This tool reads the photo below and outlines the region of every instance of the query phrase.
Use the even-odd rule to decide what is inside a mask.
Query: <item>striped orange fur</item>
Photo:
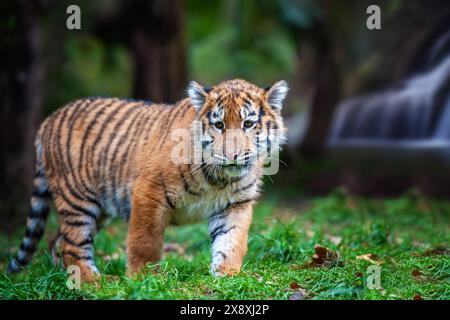
[[[152,104],[142,101],[130,101],[112,98],[91,98],[74,101],[55,112],[43,122],[37,134],[35,145],[36,153],[35,175],[26,232],[17,257],[9,265],[9,272],[16,272],[30,262],[45,228],[45,221],[49,211],[49,201],[53,199],[59,218],[59,229],[51,250],[56,264],[61,260],[65,267],[76,265],[80,267],[83,280],[90,281],[97,279],[98,272],[93,260],[93,244],[96,231],[103,216],[120,216],[130,221],[127,242],[128,274],[139,272],[146,264],[160,260],[165,226],[169,224],[183,224],[207,220],[212,242],[212,257],[211,270],[213,274],[232,274],[240,270],[247,247],[247,236],[252,216],[252,208],[259,193],[264,160],[282,144],[285,130],[281,114],[282,102],[287,92],[287,84],[282,80],[266,90],[242,80],[229,80],[211,88],[205,88],[193,81],[188,88],[188,97],[174,105]],[[190,143],[194,143],[193,123],[201,124],[201,162],[195,162],[189,152],[184,155],[185,161],[178,162],[173,160],[173,151],[177,144],[172,134],[178,129],[189,133]]]

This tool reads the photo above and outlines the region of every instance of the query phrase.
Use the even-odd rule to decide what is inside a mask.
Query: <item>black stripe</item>
[[[51,197],[51,193],[49,189],[47,187],[44,191],[40,192],[39,189],[40,188],[34,188],[31,195],[32,196],[40,198],[50,199]]]
[[[221,251],[217,251],[213,254],[215,255],[219,254],[225,259],[227,259],[227,255],[223,252]]]
[[[134,116],[131,120],[128,126],[125,130],[125,134],[121,136],[112,153],[109,165],[111,171],[113,176],[111,183],[112,190],[117,190],[117,186],[121,181],[122,178],[121,173],[123,169],[122,167],[123,163],[122,162],[126,156],[126,151],[122,156],[119,163],[119,170],[112,170],[112,167],[118,155],[121,145],[127,141],[133,127],[135,127],[136,122],[141,116],[145,108],[142,108],[137,110]],[[119,212],[123,211],[120,204],[119,206]],[[139,107],[145,107],[142,103]],[[128,147],[131,145],[128,143]]]
[[[218,230],[214,233],[211,233],[211,243],[214,243],[217,238],[218,237],[226,234],[232,230],[236,228],[236,226],[234,225],[227,229],[222,228]]]
[[[65,122],[65,118],[66,118],[69,107],[67,107],[58,125],[55,142],[57,147],[56,154],[58,161],[58,166],[62,171],[62,178],[68,188],[73,196],[80,200],[84,200],[82,196],[80,195],[79,190],[75,190],[76,186],[71,187],[73,185],[69,182],[68,175],[68,170],[63,160],[63,156],[62,147],[60,142],[60,138],[63,122]],[[90,202],[99,203],[95,199],[90,197],[86,197]]]
[[[93,214],[87,211],[81,212],[70,211],[68,210],[62,209],[64,210],[59,210],[58,213],[66,217],[79,217],[88,216],[94,219],[94,220],[98,219]]]
[[[67,243],[73,246],[80,247],[81,247],[92,244],[93,242],[93,240],[91,236],[88,237],[79,242],[77,242],[69,238],[67,234],[63,234],[63,240]]]
[[[225,223],[221,224],[213,229],[210,233],[211,237],[212,236],[218,232],[224,229],[225,227]]]
[[[245,191],[249,189],[254,186],[257,182],[259,178],[258,177],[256,178],[248,184],[242,187],[238,188],[233,192],[234,194]]]
[[[68,251],[66,250],[61,252],[63,256],[64,255],[68,255],[71,256],[77,260],[92,260],[92,257],[90,256],[80,256],[74,252],[72,251]]]
[[[85,111],[89,106],[95,105],[89,102],[92,101],[87,101],[87,103],[83,105],[77,106],[77,110],[74,111],[68,120],[68,129],[69,127],[66,143],[66,149],[67,161],[68,167],[75,183],[76,186],[80,184],[87,193],[90,193],[91,197],[95,197],[96,192],[89,188],[81,175],[81,171],[75,171],[73,165],[69,150],[71,150],[72,138],[74,127],[73,129],[74,124],[81,112]],[[77,172],[79,178],[77,178]]]
[[[36,155],[36,163],[39,164],[39,165],[36,171],[35,172],[34,178],[40,178],[45,179],[46,177],[45,178],[45,173],[42,169],[40,159],[37,159],[37,153]]]
[[[37,248],[37,244],[36,242],[32,242],[27,245],[23,242],[22,242],[20,247],[19,250],[29,253],[27,252],[35,252]]]
[[[68,113],[71,109],[73,107],[74,103],[73,103],[63,109],[62,115],[59,119],[55,134],[55,139],[53,139],[53,142],[56,148],[54,152],[56,160],[57,165],[56,168],[60,169],[62,172],[62,177],[63,175],[65,181],[67,182],[67,169],[63,161],[63,152],[61,144],[61,136],[63,125],[64,124],[67,117]]]
[[[28,227],[25,232],[25,237],[28,238],[35,240],[40,240],[44,232],[44,230],[42,229],[38,229],[30,230]]]
[[[192,195],[199,196],[200,196],[200,193],[196,192],[192,190],[191,189],[189,185],[186,180],[186,178],[182,171],[181,167],[179,167],[179,170],[181,181],[182,179],[184,191]]]
[[[162,129],[163,135],[159,141],[159,150],[163,145],[175,120],[180,113],[181,111],[185,111],[183,109],[184,106],[188,105],[188,103],[182,103],[172,108],[176,109],[175,114],[174,113],[172,117],[172,111],[170,112],[168,120],[171,116],[170,122]]]
[[[25,257],[24,259],[19,259],[18,257],[15,259],[14,260],[20,267],[24,267],[27,263],[28,264],[29,257]]]
[[[44,141],[48,142],[52,142],[53,140],[53,131],[55,124],[56,119],[56,115],[61,111],[59,110],[47,119],[46,125],[42,132],[43,136],[41,138],[42,144]],[[44,149],[45,157],[46,158],[48,163],[48,167],[53,167],[53,159],[51,150],[50,146],[46,146]]]
[[[102,159],[101,155],[105,148],[99,148],[99,144],[101,140],[104,136],[104,132],[108,125],[111,125],[111,121],[112,121],[119,111],[121,111],[122,107],[129,106],[135,106],[119,100],[120,104],[114,105],[114,110],[112,110],[102,122],[100,128],[97,132],[95,139],[88,151],[89,156],[86,154],[86,163],[84,166],[86,173],[90,175],[89,170],[86,169],[90,166],[94,171],[94,175],[97,179],[96,170],[102,169],[98,165],[94,167],[95,155],[95,151],[100,150],[98,154],[99,156],[98,160]]]
[[[226,211],[232,207],[238,206],[244,204],[245,204],[254,200],[253,198],[249,199],[248,199],[232,203],[228,203],[224,208],[217,211],[211,215],[208,219],[210,221],[211,221],[217,218],[222,218],[227,216],[227,214],[224,214],[225,212]]]
[[[265,112],[263,108],[264,107],[260,107],[259,111],[258,120],[258,124],[260,124],[260,126],[262,122],[262,118],[265,114]]]
[[[150,120],[157,118],[161,114],[154,111],[157,108],[154,108],[150,111],[148,111],[148,115],[142,120],[142,124],[138,124],[140,130],[135,134],[133,143],[130,143],[127,147],[127,151],[126,151],[122,160],[121,167],[125,167],[125,162],[128,156],[134,157],[136,153],[136,149],[141,141],[142,142],[146,143],[145,139],[147,139],[154,122],[151,123]],[[131,166],[126,166],[125,177],[129,177]],[[146,138],[140,139],[144,131],[146,132]],[[149,123],[150,125],[150,129],[146,130]],[[156,117],[154,116],[156,112]],[[129,149],[130,147],[131,145],[131,149]]]
[[[112,106],[115,102],[118,102],[118,100],[113,100],[108,104],[104,106],[101,107],[99,111],[96,112],[92,119],[86,127],[83,136],[81,140],[80,153],[79,158],[78,167],[77,171],[81,173],[83,167],[83,163],[85,152],[86,147],[87,139],[90,133],[99,119],[105,112],[108,108]],[[87,166],[88,159],[86,158],[84,169],[88,182],[92,183],[92,177],[91,177],[88,169]],[[104,101],[100,101],[99,103],[94,106],[101,105],[105,102]]]
[[[204,159],[202,157],[202,164],[200,165],[202,173],[205,179],[208,183],[212,185],[217,186],[220,188],[224,188],[228,183],[229,181],[221,179],[218,179],[218,178],[214,176],[209,174],[208,170],[208,166],[204,163]]]
[[[81,195],[75,190],[74,190],[70,184],[67,184],[67,188],[72,196],[81,201],[88,201],[97,206],[98,207],[100,207],[100,204],[97,199],[91,197],[85,196],[84,197]]]
[[[267,151],[269,156],[271,153],[271,140],[269,139],[270,131],[272,123],[271,121],[268,121],[266,125],[267,129],[266,141],[267,145]]]
[[[260,139],[259,137],[261,128],[260,130],[259,128],[256,134],[256,142],[257,154],[258,159],[260,155]]]
[[[68,210],[64,209],[62,209],[58,211],[59,214],[65,217],[82,217],[86,214],[85,213],[81,213]]]
[[[76,227],[86,226],[89,226],[93,223],[86,221],[79,220],[75,220],[73,221],[64,221],[64,225],[65,224],[69,226]]]
[[[144,138],[145,143],[147,143],[147,141],[149,138],[149,137],[154,125],[156,124],[156,125],[158,124],[158,120],[164,115],[164,112],[160,111],[162,112],[157,112],[156,117],[150,120],[152,120],[152,121],[148,123],[150,124],[149,128],[146,128],[146,136]]]
[[[135,127],[135,130],[131,138],[131,142],[127,146],[123,154],[119,163],[119,167],[118,174],[119,180],[124,178],[127,179],[129,171],[130,166],[126,167],[125,176],[123,174],[123,170],[125,169],[125,165],[127,161],[131,161],[134,154],[135,149],[146,123],[153,114],[149,110],[148,108],[143,108],[147,113],[146,117],[141,117]],[[132,148],[133,152],[130,152],[130,148]]]
[[[175,106],[170,106],[169,109],[167,109],[166,113],[163,113],[166,115],[162,126],[159,131],[164,135],[168,130],[167,129],[169,123],[172,118],[172,113],[178,111],[178,108]],[[150,150],[150,152],[151,152],[157,148],[161,144],[165,141],[164,140],[161,136],[156,144],[154,144]]]
[[[49,206],[46,204],[44,204],[42,210],[35,210],[31,208],[30,208],[28,216],[28,218],[33,219],[44,219],[48,216],[49,210]]]
[[[175,205],[171,199],[169,197],[167,189],[163,179],[162,175],[160,175],[161,182],[161,186],[162,185],[165,197],[167,203],[171,209],[175,209]]]
[[[112,129],[108,139],[107,139],[105,144],[103,144],[104,148],[103,149],[103,154],[100,153],[97,161],[97,165],[96,169],[97,169],[99,173],[98,177],[105,177],[105,176],[110,168],[107,168],[108,159],[110,154],[110,150],[117,135],[120,134],[120,129],[124,123],[128,119],[131,114],[141,107],[141,104],[130,104],[126,105],[127,109],[120,117],[115,123],[114,127]],[[113,198],[113,195],[110,196]]]
[[[191,109],[191,105],[188,103],[185,105],[187,106],[183,111],[180,117],[183,118],[185,115],[187,111]]]
[[[61,192],[60,194],[64,201],[73,209],[79,212],[87,215],[97,220],[97,218],[94,214],[90,212],[86,209],[77,205],[74,203],[69,199],[68,198],[64,192]]]

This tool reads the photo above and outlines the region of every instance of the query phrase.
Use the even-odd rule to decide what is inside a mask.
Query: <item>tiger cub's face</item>
[[[285,130],[281,113],[282,103],[286,96],[288,89],[286,81],[279,81],[269,88],[263,89],[243,80],[230,80],[211,88],[206,88],[192,81],[187,91],[198,114],[198,118],[202,124],[202,162],[210,175],[223,179],[243,178],[255,165],[262,165],[265,159],[269,158],[279,151],[280,146],[285,142]]]

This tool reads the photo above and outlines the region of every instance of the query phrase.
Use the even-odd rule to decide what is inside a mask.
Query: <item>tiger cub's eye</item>
[[[250,120],[245,120],[244,123],[244,127],[247,128],[251,128],[254,124],[254,122]]]
[[[224,128],[224,123],[221,121],[217,121],[219,122],[215,122],[215,124],[214,124],[216,128],[220,130]]]

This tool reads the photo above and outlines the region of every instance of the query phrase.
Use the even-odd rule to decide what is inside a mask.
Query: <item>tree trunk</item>
[[[157,0],[153,1],[126,1],[129,14],[134,20],[130,35],[131,46],[134,57],[135,69],[134,96],[138,98],[147,99],[158,102],[172,103],[181,98],[185,89],[187,80],[185,44],[184,23],[184,5],[182,0]]]
[[[40,33],[39,23],[36,14],[35,1],[7,1],[1,5],[3,17],[0,17],[3,32],[0,36],[0,48],[2,59],[0,59],[0,93],[2,104],[0,112],[0,229],[8,231],[13,229],[24,217],[28,206],[33,166],[34,153],[33,144],[37,123],[41,110],[41,92]]]
[[[325,145],[332,119],[333,113],[339,100],[339,81],[337,67],[329,51],[319,55],[318,77],[317,86],[311,104],[309,119],[309,125],[303,141],[300,147],[302,155],[309,158],[314,158],[322,156],[325,150]]]

